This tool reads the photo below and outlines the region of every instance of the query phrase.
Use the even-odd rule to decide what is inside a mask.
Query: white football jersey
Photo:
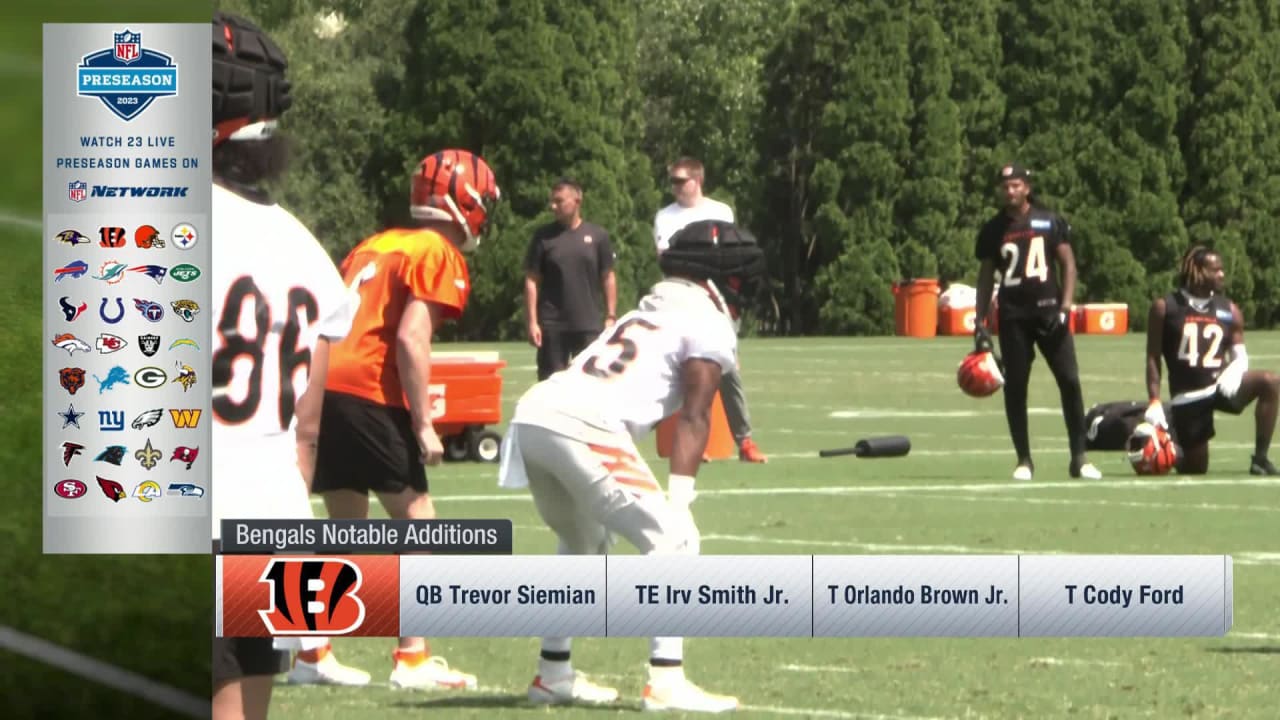
[[[214,422],[212,440],[217,459],[212,474],[214,537],[219,537],[220,518],[309,518],[313,516],[297,464],[294,415],[296,404],[308,385],[311,351],[320,335],[337,339],[345,336],[351,324],[352,300],[334,264],[317,240],[292,214],[277,205],[261,205],[215,184],[212,197],[213,397]]]
[[[675,202],[660,210],[655,217],[654,225],[655,239],[659,256],[668,249],[671,237],[684,227],[694,222],[705,220],[715,220],[732,223],[736,221],[733,211],[726,203],[704,197],[698,205],[691,207],[684,207]]]
[[[737,339],[730,319],[718,309],[705,289],[687,281],[668,279],[656,284],[635,310],[625,314],[578,355],[570,366],[531,388],[519,401],[511,422],[538,425],[567,435],[579,434],[582,423],[607,432],[627,432],[638,439],[663,419],[675,413],[683,404],[682,367],[686,359],[699,358],[716,361],[725,372],[736,366]]]

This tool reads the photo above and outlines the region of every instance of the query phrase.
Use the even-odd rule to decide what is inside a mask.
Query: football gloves
[[[1151,401],[1147,409],[1144,414],[1144,421],[1154,426],[1168,429],[1168,424],[1161,400],[1157,398]]]
[[[1244,345],[1239,343],[1231,348],[1232,359],[1229,365],[1223,369],[1218,378],[1217,383],[1220,395],[1232,400],[1238,392],[1244,375],[1248,368],[1248,357]]]
[[[980,323],[976,323],[974,333],[974,352],[994,352],[994,345],[990,333],[985,324]]]

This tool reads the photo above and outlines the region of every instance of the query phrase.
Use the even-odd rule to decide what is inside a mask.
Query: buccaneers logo
[[[257,612],[271,635],[340,635],[352,632],[362,624],[365,616],[365,604],[355,593],[362,584],[361,572],[357,564],[341,559],[272,558],[259,579],[271,586],[269,608]]]

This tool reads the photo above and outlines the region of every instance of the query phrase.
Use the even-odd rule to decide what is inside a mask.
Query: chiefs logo
[[[59,370],[60,376],[60,385],[72,395],[85,384],[85,370],[82,368],[64,368]]]
[[[362,584],[362,575],[358,564],[343,559],[273,558],[266,566],[259,580],[271,586],[269,609],[257,611],[270,635],[342,635],[352,632],[364,622],[366,611],[363,601],[355,594]]]

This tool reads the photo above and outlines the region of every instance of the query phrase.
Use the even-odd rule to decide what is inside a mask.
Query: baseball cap
[[[1031,176],[1031,172],[1024,166],[1018,163],[1007,163],[1000,170],[997,181],[1000,182],[1011,179],[1020,179],[1029,180]]]

